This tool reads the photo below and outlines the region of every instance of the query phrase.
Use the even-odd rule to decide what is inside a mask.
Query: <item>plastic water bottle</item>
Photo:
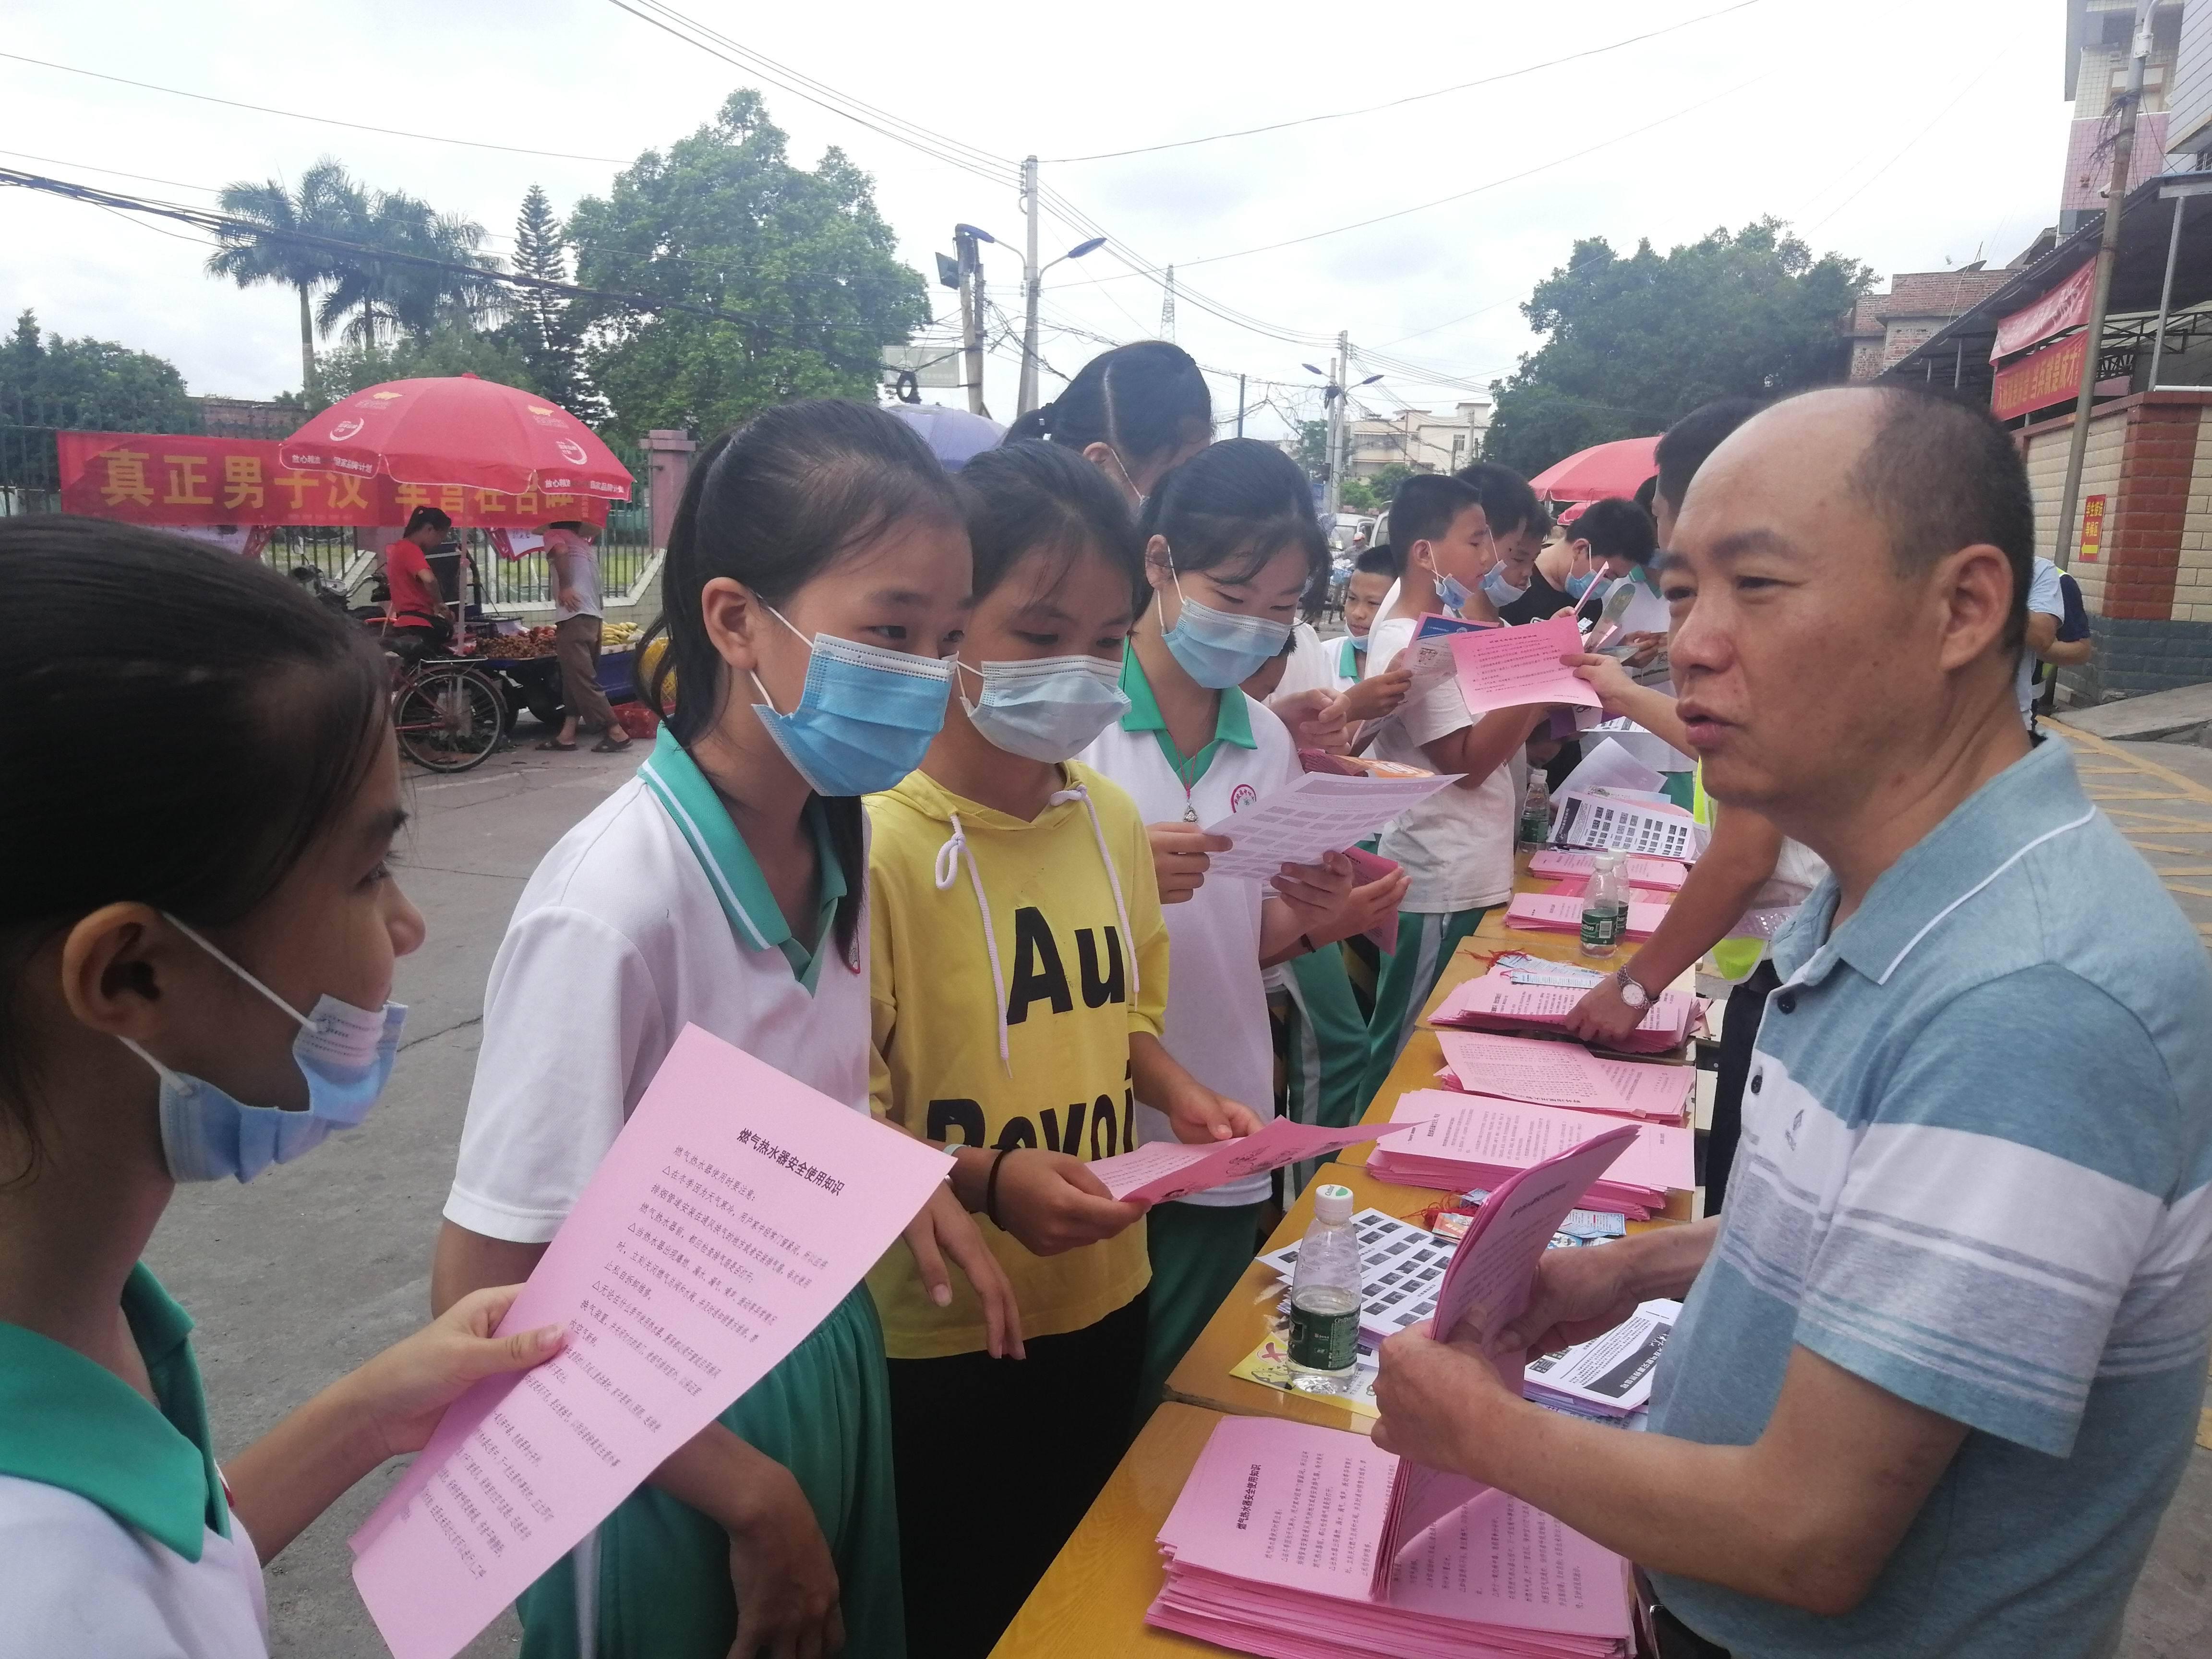
[[[1619,850],[1606,850],[1596,854],[1595,869],[1588,884],[1582,912],[1580,941],[1583,953],[1601,958],[1613,955],[1626,933],[1628,896],[1625,872],[1626,854]]]
[[[1315,1218],[1298,1247],[1292,1292],[1288,1357],[1294,1370],[1310,1375],[1335,1376],[1349,1376],[1355,1368],[1360,1320],[1362,1273],[1358,1237],[1352,1222],[1355,1196],[1346,1186],[1329,1184],[1316,1188]]]
[[[1550,834],[1549,796],[1546,776],[1541,769],[1532,768],[1519,818],[1518,840],[1524,848],[1541,848],[1547,844]]]

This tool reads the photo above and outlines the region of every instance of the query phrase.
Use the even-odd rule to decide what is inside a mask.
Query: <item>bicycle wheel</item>
[[[498,690],[483,676],[469,669],[433,669],[416,677],[403,692],[393,711],[396,733],[402,751],[417,764],[436,772],[460,772],[478,765],[496,749],[504,733],[507,711]]]

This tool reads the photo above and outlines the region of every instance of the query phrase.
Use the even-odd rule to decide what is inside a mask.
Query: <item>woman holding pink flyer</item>
[[[0,728],[0,1651],[14,1654],[257,1659],[269,1650],[262,1567],[373,1468],[423,1445],[447,1407],[477,1380],[534,1365],[561,1351],[559,1328],[491,1335],[516,1287],[481,1290],[301,1406],[219,1469],[187,1316],[140,1260],[180,1182],[245,1182],[363,1121],[384,1091],[406,1010],[389,1001],[396,960],[422,943],[424,924],[386,866],[404,811],[384,664],[360,634],[270,568],[179,538],[88,519],[30,517],[0,521],[0,684],[16,717]]]
[[[1284,865],[1269,893],[1259,880],[1206,878],[1203,852],[1185,852],[1199,823],[1216,823],[1302,774],[1284,723],[1238,688],[1283,647],[1303,595],[1328,556],[1304,475],[1279,449],[1253,440],[1215,443],[1169,475],[1146,502],[1139,525],[1149,593],[1125,651],[1120,684],[1132,706],[1084,751],[1081,760],[1128,791],[1151,828],[1163,895],[1181,891],[1167,911],[1173,961],[1164,1029],[1166,1049],[1200,1081],[1236,1101],[1273,1101],[1273,1057],[1262,969],[1366,930],[1395,908],[1404,884],[1395,873],[1356,888],[1351,863],[1333,853],[1322,866]],[[1271,1179],[1261,1173],[1155,1208],[1146,1218],[1152,1283],[1141,1413],[1148,1413],[1165,1377],[1252,1259]],[[1176,1138],[1160,1103],[1139,1096],[1138,1139],[1156,1144]]]
[[[863,794],[893,785],[919,761],[942,725],[970,570],[969,540],[950,482],[913,429],[873,407],[821,400],[775,406],[702,453],[672,529],[663,582],[669,647],[651,696],[673,712],[641,771],[554,847],[526,886],[491,970],[478,1066],[432,1281],[440,1306],[477,1285],[524,1277],[539,1259],[684,1026],[697,1025],[858,1112],[869,1110],[870,1027]],[[520,1601],[525,1656],[722,1659],[732,1651],[899,1656],[905,1652],[884,1343],[874,1305],[861,1285],[765,1378],[674,1456]],[[1012,1333],[1015,1314],[1005,1277],[949,1188],[941,1187],[907,1234],[932,1288],[949,1291],[948,1256],[965,1272],[994,1340]]]

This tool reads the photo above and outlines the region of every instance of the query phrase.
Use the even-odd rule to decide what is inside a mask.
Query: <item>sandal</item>
[[[571,752],[580,747],[576,742],[563,742],[555,738],[547,738],[536,744],[535,748],[541,751]]]
[[[635,740],[626,736],[621,742],[616,742],[608,738],[604,738],[592,746],[591,752],[600,754],[617,753],[627,750]]]

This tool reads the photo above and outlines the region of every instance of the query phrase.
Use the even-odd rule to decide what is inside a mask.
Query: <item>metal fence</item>
[[[358,548],[355,529],[341,526],[273,526],[262,558],[280,571],[309,568],[356,604],[366,604],[381,570],[380,549]],[[7,421],[9,414],[44,413],[14,404],[0,409],[0,516],[58,512],[60,505],[55,425]],[[610,445],[636,480],[629,504],[611,507],[599,544],[602,591],[611,602],[635,589],[650,570],[653,556],[648,477],[641,453],[624,444]],[[542,550],[510,559],[499,556],[488,532],[470,529],[463,536],[482,586],[481,602],[490,611],[517,611],[552,604],[550,568]]]

